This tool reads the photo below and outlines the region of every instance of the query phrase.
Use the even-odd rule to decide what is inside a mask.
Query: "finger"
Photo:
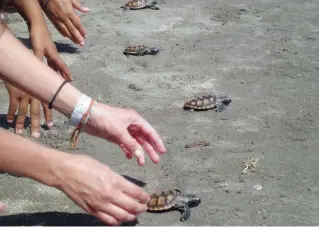
[[[40,101],[37,101],[39,100],[33,98],[31,102],[30,110],[31,126],[31,133],[34,138],[39,138],[40,136]]]
[[[56,47],[53,47],[53,48],[49,50],[47,55],[50,63],[50,67],[53,69],[58,70],[63,74],[64,79],[69,80],[67,81],[72,81],[73,79],[70,71],[65,63],[59,55],[59,54],[57,51]],[[51,66],[55,65],[54,66],[54,67]]]
[[[10,96],[10,103],[8,109],[7,118],[7,122],[10,124],[14,122],[15,114],[19,104],[19,102],[17,98],[11,98]]]
[[[74,26],[80,33],[84,38],[87,38],[86,31],[86,30],[82,23],[81,22],[80,17],[75,14],[77,13],[74,13],[74,15],[70,17],[70,19]]]
[[[82,4],[78,1],[77,0],[73,0],[71,1],[74,8],[82,12],[89,12],[90,9],[82,3]]]
[[[70,39],[74,42],[74,40],[72,40],[72,36],[70,32],[69,32],[67,28],[62,22],[59,21],[54,24],[55,28],[59,31],[59,33],[65,37],[69,38]]]
[[[3,212],[5,208],[4,204],[1,202],[0,203],[0,212]]]
[[[120,146],[123,151],[128,159],[132,159],[133,155],[131,152],[130,153],[122,143]]]
[[[16,123],[15,129],[17,134],[21,134],[23,131],[25,119],[27,115],[29,103],[29,99],[28,97],[24,97],[20,102],[19,105]]]
[[[44,54],[42,50],[40,50],[34,49],[34,53],[36,57],[42,61],[43,61]]]
[[[162,154],[166,153],[166,150],[161,138],[160,137],[156,131],[148,122],[143,119],[140,119],[139,121],[132,124],[133,129],[135,127],[137,127],[140,134],[141,132],[142,134],[147,140],[155,149],[158,152]]]
[[[123,144],[128,151],[136,156],[138,164],[141,166],[142,166],[145,164],[145,160],[144,153],[142,148],[136,140],[126,131],[124,132],[123,132],[119,140],[119,144]]]
[[[120,192],[120,194],[115,197],[116,199],[117,200],[113,201],[113,204],[121,208],[134,215],[145,212],[147,208],[146,204],[141,203],[133,199],[126,194]]]
[[[148,194],[138,186],[131,182],[125,179],[124,177],[120,176],[124,180],[120,181],[120,185],[124,193],[142,203],[146,204],[149,202],[150,198],[149,194]]]
[[[149,156],[153,162],[157,164],[160,160],[160,158],[158,154],[154,149],[153,146],[152,146],[141,136],[136,136],[135,139],[141,144],[144,149],[149,155]]]
[[[71,20],[66,20],[65,24],[69,31],[72,35],[75,40],[82,46],[84,45],[84,38],[74,26]]]
[[[120,225],[121,223],[116,220],[116,219],[109,215],[102,212],[97,212],[94,216],[104,222],[109,225],[116,226]]]
[[[47,104],[43,103],[42,104],[43,110],[46,124],[49,129],[51,129],[53,126],[53,121],[52,110],[50,109],[49,108]]]
[[[102,211],[116,219],[117,221],[121,223],[127,221],[132,221],[136,219],[136,216],[132,214],[129,213],[123,209],[111,203],[109,203],[102,207],[103,210]]]

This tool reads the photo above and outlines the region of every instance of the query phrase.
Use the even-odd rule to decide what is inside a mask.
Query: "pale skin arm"
[[[54,172],[58,164],[61,160],[66,158],[68,154],[61,152],[48,148],[17,135],[0,128],[0,170],[6,172],[20,176],[30,178],[50,186],[56,187],[59,185],[54,185],[54,182],[57,182]],[[16,158],[18,157],[24,157],[22,158]]]
[[[159,154],[164,154],[166,151],[162,140],[154,128],[134,110],[113,107],[101,103],[97,103],[91,108],[89,120],[84,127],[84,131],[94,136],[100,137],[117,144],[130,160],[134,153],[140,166],[145,164],[143,149],[147,152],[154,163],[159,163]],[[2,36],[0,35],[0,71],[2,75],[0,78],[45,103],[49,103],[64,80],[58,76],[55,72],[40,61],[20,42],[16,39],[5,25],[1,22],[0,31],[4,31]],[[53,104],[53,108],[57,110],[68,118],[70,118],[73,111],[78,100],[81,95],[80,91],[70,84],[66,84],[57,96]]]
[[[16,39],[3,22],[1,20],[0,25],[0,63],[1,79],[7,81],[14,86],[28,93],[42,102],[49,103],[63,81],[65,80],[58,76],[55,71],[48,67],[35,57],[20,41]],[[63,88],[55,100],[53,107],[61,113],[70,118],[78,98],[82,93],[68,82]],[[17,59],[17,53],[19,53],[19,57]],[[34,89],[35,86],[38,89]]]
[[[131,221],[135,219],[138,214],[146,210],[146,204],[149,200],[149,195],[140,188],[114,172],[107,166],[87,156],[67,154],[53,149],[48,148],[22,137],[9,132],[0,128],[0,171],[6,172],[35,180],[42,183],[56,188],[62,191],[71,199],[86,211],[108,224],[117,225],[124,221]],[[0,212],[4,209],[4,205],[0,202]]]

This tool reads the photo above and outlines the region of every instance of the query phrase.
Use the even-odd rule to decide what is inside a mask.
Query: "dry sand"
[[[68,40],[62,38],[50,23],[54,39],[58,44],[62,55],[75,77],[74,85],[89,95],[97,98],[110,105],[134,108],[152,124],[162,136],[168,151],[157,166],[148,159],[145,167],[139,167],[135,161],[127,161],[119,148],[105,141],[81,134],[78,151],[68,151],[68,139],[71,128],[66,125],[64,117],[55,112],[55,128],[51,131],[42,131],[41,143],[69,152],[87,154],[107,164],[118,173],[125,174],[146,183],[145,190],[149,192],[172,188],[178,188],[185,192],[195,193],[202,198],[202,204],[192,209],[191,219],[181,224],[178,211],[160,214],[144,213],[138,217],[139,225],[318,225],[319,172],[318,168],[319,154],[318,112],[319,32],[319,2],[314,0],[297,1],[249,0],[230,1],[200,0],[159,0],[158,5],[162,10],[156,11],[150,9],[124,12],[119,8],[122,2],[117,0],[99,1],[86,1],[92,12],[80,17],[90,33],[85,47],[78,49]],[[0,219],[1,225],[103,225],[95,219],[88,216],[60,192],[28,179],[18,178],[4,174],[0,176],[0,199],[7,204],[7,210]],[[195,93],[200,92],[231,96],[233,101],[224,112],[189,112],[182,109],[183,102]],[[144,44],[165,48],[158,56],[126,57],[121,53],[128,44]],[[24,23],[18,21],[9,25],[17,36],[27,42],[28,32]],[[242,162],[249,157],[259,157],[256,170],[242,173]],[[1,91],[1,112],[6,113],[8,102],[7,92],[2,84]],[[200,140],[210,141],[211,145],[186,149],[185,145]],[[131,89],[131,84],[139,89]]]

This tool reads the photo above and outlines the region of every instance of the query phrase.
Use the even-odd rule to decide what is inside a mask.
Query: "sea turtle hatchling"
[[[149,3],[148,4],[149,0],[130,0],[123,6],[120,7],[123,8],[123,11],[130,9],[131,10],[136,10],[148,8],[156,10],[159,10],[159,8],[155,6],[158,3],[155,1],[153,1]]]
[[[183,108],[186,109],[190,109],[200,111],[200,110],[204,111],[205,110],[216,109],[216,112],[220,112],[224,110],[225,105],[227,105],[232,101],[230,97],[224,96],[217,97],[215,94],[208,94],[210,95],[206,95],[196,96],[185,102]]]
[[[160,50],[159,48],[153,47],[149,47],[145,45],[130,45],[132,46],[128,46],[123,52],[124,55],[133,55],[140,56],[148,54],[151,55],[156,55]]]
[[[185,221],[189,218],[191,213],[190,208],[198,205],[201,203],[201,199],[196,196],[197,195],[191,194],[183,194],[180,190],[176,189],[172,189],[174,190],[163,191],[160,193],[154,193],[150,195],[150,200],[148,204],[148,211],[151,212],[159,212],[168,211],[174,209],[179,210],[177,209],[182,209],[184,210],[182,214],[180,219],[181,221]]]

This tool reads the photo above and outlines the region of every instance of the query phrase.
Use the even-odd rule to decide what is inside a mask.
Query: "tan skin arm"
[[[57,75],[55,71],[48,67],[39,60],[21,43],[16,39],[3,22],[0,22],[0,60],[0,71],[2,72],[1,79],[7,81],[14,86],[25,91],[34,97],[46,103],[49,103],[57,90],[64,80],[64,79]],[[66,84],[60,92],[55,101],[53,107],[67,117],[70,118],[78,98],[81,94],[80,91],[70,84]],[[16,57],[16,53],[19,53],[19,58]],[[37,90],[33,88],[37,86]],[[15,66],[19,65],[19,67]]]
[[[42,9],[38,1],[39,0],[14,0],[13,2],[14,4],[17,8],[19,12],[19,13],[24,19],[27,23],[28,25],[32,23],[33,24],[40,24],[41,26],[46,23],[45,20],[42,10]]]

